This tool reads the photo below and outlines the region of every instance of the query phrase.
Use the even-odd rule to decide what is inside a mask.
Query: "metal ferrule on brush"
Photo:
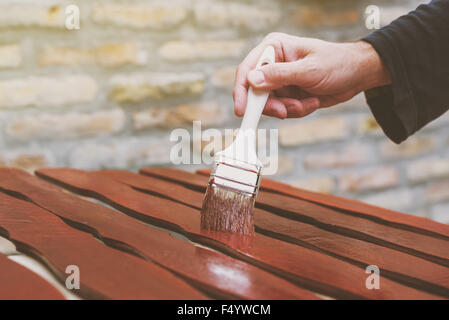
[[[209,182],[210,186],[218,186],[229,189],[236,192],[244,193],[250,196],[256,197],[259,188],[260,180],[261,166],[238,160],[229,158],[222,154],[218,154],[215,159],[214,166],[212,170]]]
[[[201,230],[223,231],[241,234],[242,235],[250,235],[254,234],[254,205],[259,187],[260,179],[261,166],[252,164],[235,159],[229,158],[222,154],[218,154],[215,159],[214,166],[212,170],[201,213]]]

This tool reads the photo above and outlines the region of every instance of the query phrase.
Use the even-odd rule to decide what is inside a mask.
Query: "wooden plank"
[[[88,196],[94,197],[109,204],[122,211],[139,219],[182,233],[194,241],[215,248],[277,274],[314,291],[338,298],[409,299],[437,299],[437,296],[404,286],[388,279],[382,279],[382,288],[378,290],[369,290],[365,287],[366,275],[364,268],[360,268],[348,263],[312,250],[258,234],[253,237],[248,237],[227,233],[208,232],[200,230],[200,215],[198,210],[169,200],[136,191],[128,186],[96,174],[74,169],[41,169],[36,172],[37,175],[77,193]]]
[[[80,271],[80,289],[74,291],[86,298],[148,299],[202,299],[207,297],[176,276],[162,268],[136,257],[108,247],[94,239],[91,235],[77,230],[69,226],[56,216],[30,203],[5,194],[0,192],[0,228],[6,232],[2,236],[9,238],[19,250],[35,257],[51,269],[58,279],[65,283],[67,266],[72,265],[78,266]]]
[[[339,235],[319,228],[313,225],[280,217],[261,209],[255,209],[255,223],[257,231],[275,238],[294,243],[334,256],[359,266],[376,265],[382,270],[382,275],[419,289],[449,297],[449,269],[439,265],[414,256],[367,242]],[[155,177],[141,175],[126,171],[114,170],[102,170],[97,173],[127,184],[139,190],[164,197],[190,206],[194,208],[201,209],[204,193],[187,188],[181,185],[172,183]]]
[[[316,295],[308,291],[301,289],[285,280],[251,265],[217,252],[195,246],[188,242],[175,238],[166,232],[150,228],[137,220],[101,205],[84,200],[74,195],[63,192],[59,188],[25,172],[17,169],[0,169],[0,188],[7,192],[16,194],[27,199],[85,230],[99,236],[107,244],[136,254],[165,267],[216,297],[221,298],[260,299],[318,299]]]
[[[64,296],[55,288],[52,285],[36,274],[17,263],[7,258],[8,257],[0,253],[0,300],[65,300]]]
[[[410,215],[395,211],[371,205],[352,199],[343,198],[338,196],[327,194],[323,194],[294,187],[284,183],[265,178],[261,179],[261,190],[300,199],[335,208],[366,218],[371,219],[374,221],[390,225],[407,230],[448,240],[449,238],[449,226],[434,221],[427,218]],[[198,173],[207,177],[210,175],[210,170],[207,169],[203,170],[197,170]]]
[[[419,257],[449,267],[449,241],[431,236],[406,230],[353,215],[349,215],[344,212],[303,200],[269,192],[260,191],[256,203],[256,207],[296,220],[316,225],[332,232],[370,242]],[[145,174],[156,176],[178,182],[201,191],[205,190],[208,178],[204,176],[179,170],[155,169],[148,168],[141,171]]]
[[[407,230],[433,236],[440,237],[443,239],[449,239],[449,226],[436,222],[427,218],[410,215],[395,211],[370,205],[356,200],[343,198],[333,195],[326,195],[296,188],[268,179],[264,179],[263,185],[265,190],[286,195],[336,208],[357,214],[362,214],[366,217],[370,217],[374,221],[379,221]]]

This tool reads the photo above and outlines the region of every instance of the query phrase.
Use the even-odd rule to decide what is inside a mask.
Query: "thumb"
[[[305,77],[304,62],[300,60],[293,62],[276,63],[263,66],[259,69],[250,71],[247,77],[248,81],[252,87],[259,89],[273,90],[289,85],[300,85],[299,80]]]

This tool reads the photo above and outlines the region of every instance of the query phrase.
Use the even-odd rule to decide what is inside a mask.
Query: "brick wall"
[[[66,166],[90,169],[107,167],[134,169],[147,165],[169,165],[170,144],[168,139],[171,129],[181,127],[192,128],[192,120],[201,120],[203,127],[234,128],[240,121],[233,116],[231,95],[234,69],[248,50],[257,43],[269,32],[278,31],[336,41],[354,40],[369,32],[365,26],[364,9],[372,3],[381,7],[381,23],[385,24],[422,1],[376,1],[337,0],[319,1],[256,0],[154,1],[10,1],[2,0],[0,4],[0,164],[32,170],[42,166]],[[445,115],[398,147],[385,138],[369,111],[361,95],[352,100],[335,108],[320,111],[304,119],[282,121],[263,117],[261,128],[279,128],[280,168],[276,178],[304,188],[356,198],[371,203],[449,223],[449,117]],[[66,15],[65,10],[68,4],[76,4],[80,9],[81,25],[79,30],[69,30],[65,27]],[[183,166],[193,171],[194,166]]]

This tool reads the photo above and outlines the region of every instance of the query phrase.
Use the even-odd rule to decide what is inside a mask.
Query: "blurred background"
[[[233,114],[232,89],[235,68],[250,49],[268,33],[275,31],[335,41],[356,40],[372,31],[366,27],[366,7],[373,4],[380,8],[380,24],[384,25],[426,1],[359,1],[353,0],[289,1],[285,0],[123,1],[46,1],[0,0],[0,165],[18,167],[31,171],[43,166],[64,166],[87,169],[116,168],[135,170],[144,166],[171,166],[169,156],[171,145],[169,135],[173,129],[183,127],[191,131],[193,120],[201,120],[203,128],[236,128],[240,122]],[[279,128],[279,170],[273,178],[306,189],[345,196],[381,206],[449,223],[449,115],[445,114],[399,146],[392,143],[385,137],[367,107],[364,96],[360,95],[337,107],[319,111],[303,119],[276,120],[263,117],[261,128]],[[80,26],[76,28],[76,8],[80,11]],[[183,165],[182,169],[193,170],[199,167]]]

